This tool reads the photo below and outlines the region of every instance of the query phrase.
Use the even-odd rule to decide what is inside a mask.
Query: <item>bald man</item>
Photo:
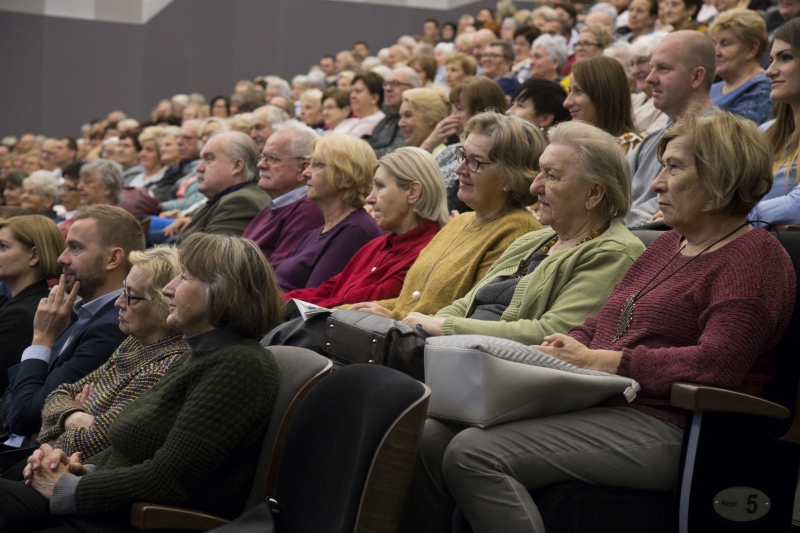
[[[654,107],[666,113],[674,123],[689,111],[702,115],[716,111],[708,94],[716,74],[716,55],[714,45],[710,38],[698,32],[688,30],[671,33],[656,47],[651,59],[653,68],[646,81],[652,86]],[[628,157],[632,173],[632,213],[626,220],[626,225],[635,226],[645,221],[642,217],[655,215],[659,210],[656,193],[650,190],[650,186],[662,168],[657,158],[657,145],[666,128],[650,133]]]

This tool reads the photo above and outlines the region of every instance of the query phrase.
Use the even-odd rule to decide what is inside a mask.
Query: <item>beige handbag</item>
[[[633,379],[597,371],[582,369],[540,351],[510,340],[478,335],[461,335],[430,338],[426,340],[425,355],[425,382],[432,390],[428,413],[430,417],[482,428],[519,420],[549,416],[587,408],[615,394],[623,394],[629,403],[633,401],[641,386]]]

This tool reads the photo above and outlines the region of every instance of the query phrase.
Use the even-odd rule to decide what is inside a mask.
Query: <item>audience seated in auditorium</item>
[[[78,185],[78,193],[82,206],[95,205],[100,204],[115,205],[119,203],[123,182],[122,167],[116,162],[103,158],[98,158],[84,163],[81,167]]]
[[[212,234],[217,233],[241,236],[248,224],[270,201],[269,196],[257,186],[258,176],[257,162],[258,154],[252,139],[239,132],[224,132],[213,135],[204,146],[200,154],[200,163],[197,168],[197,190],[207,198],[207,203],[193,215],[188,223],[177,236],[176,242],[181,243],[192,234],[200,232]]]
[[[449,220],[444,187],[437,164],[432,156],[419,148],[403,147],[380,158],[373,180],[372,191],[366,200],[378,225],[386,234],[371,241],[358,250],[342,271],[315,288],[289,291],[286,296],[329,308],[346,304],[393,298],[399,295],[407,272],[421,251]]]
[[[437,70],[437,63],[432,54],[424,53],[411,55],[407,62],[407,66],[413,68],[420,78],[422,88],[430,87],[433,83]]]
[[[566,76],[561,81],[562,86],[564,86],[565,90],[569,90],[569,83],[570,77],[566,71],[567,70],[571,71],[575,63],[591,57],[603,56],[603,52],[613,41],[612,31],[606,26],[599,24],[592,24],[584,26],[580,31],[578,40],[574,44],[573,62],[568,60],[564,67],[562,67],[561,74]]]
[[[402,95],[405,90],[413,88],[419,88],[421,84],[419,77],[411,67],[401,66],[394,69],[383,83],[384,95],[384,112],[386,116],[375,127],[372,134],[365,138],[374,151],[378,158],[405,144],[404,140],[398,125],[400,119],[399,112],[402,101]]]
[[[78,146],[76,140],[73,138],[68,136],[64,136],[56,139],[56,140],[52,147],[53,153],[53,162],[58,168],[63,170],[65,166],[75,162],[77,158]]]
[[[150,188],[162,178],[167,168],[162,161],[160,154],[160,147],[162,138],[165,130],[157,126],[152,126],[144,129],[137,139],[141,149],[138,154],[138,159],[142,168],[140,172],[127,182],[127,187],[136,188]]]
[[[69,457],[61,450],[44,445],[34,453],[23,475],[30,485],[4,480],[0,484],[0,526],[8,531],[34,530],[52,526],[62,521],[81,531],[95,530],[118,531],[130,529],[130,502],[143,500],[196,509],[231,519],[240,514],[246,502],[278,387],[278,368],[273,356],[256,342],[282,316],[283,300],[264,256],[252,242],[230,236],[196,234],[180,246],[181,274],[162,290],[171,304],[168,323],[186,337],[191,350],[174,363],[162,379],[118,415],[109,432],[110,446],[83,465],[76,456]],[[48,466],[54,461],[60,464],[54,469]]]
[[[634,124],[630,92],[625,71],[618,61],[610,57],[600,56],[587,58],[574,64],[569,83],[569,94],[563,105],[570,113],[573,120],[580,120],[596,126],[614,136],[626,155],[642,141]]]
[[[372,135],[376,127],[387,116],[381,111],[384,101],[383,79],[372,71],[364,74],[360,74],[355,77],[349,91],[349,104],[346,109],[352,110],[353,117],[342,120],[331,130],[335,133],[347,134],[356,137]]]
[[[530,61],[531,45],[541,34],[537,29],[530,27],[521,27],[514,31],[514,36],[512,42],[512,46],[514,53],[514,64],[511,70],[516,75],[519,82],[522,83],[530,77]]]
[[[447,59],[445,66],[445,83],[451,89],[461,82],[476,75],[477,69],[477,63],[473,56],[459,52],[456,52]]]
[[[323,93],[322,102],[323,102],[321,114],[323,119],[326,130],[332,131],[352,115],[352,110],[350,104],[350,91],[346,91],[335,87],[327,88]]]
[[[439,89],[421,88],[406,90],[403,94],[403,98],[399,113],[400,117],[398,126],[403,135],[406,145],[416,147],[420,147],[428,138],[438,124],[450,114],[450,104],[447,93]],[[430,151],[435,156],[446,147],[443,143]]]
[[[290,120],[274,127],[275,131],[266,142],[258,161],[259,177],[258,186],[273,199],[267,206],[255,216],[244,231],[243,237],[253,240],[260,248],[274,270],[294,251],[300,239],[312,230],[324,225],[325,221],[318,205],[308,198],[307,178],[303,175],[311,156],[311,143],[319,137],[313,130],[295,120]]]
[[[493,80],[500,86],[506,96],[510,97],[516,89],[520,83],[516,75],[511,71],[514,61],[514,52],[510,44],[504,41],[494,41],[482,51],[480,62],[484,75]]]
[[[4,177],[4,188],[2,192],[4,201],[4,205],[9,206],[18,207],[21,205],[22,183],[27,175],[21,171],[13,171]]]
[[[695,31],[682,31],[669,34],[657,45],[651,59],[652,69],[646,80],[652,88],[654,106],[675,121],[687,113],[692,113],[705,115],[714,111],[709,92],[715,76],[716,56],[713,44],[709,38]],[[650,186],[663,167],[657,153],[659,141],[665,130],[655,131],[645,138],[628,156],[632,174],[632,214],[626,222],[629,227],[646,221],[646,216],[656,214],[659,209],[657,194]]]
[[[631,31],[622,38],[626,41],[632,44],[638,41],[638,39],[647,35],[651,34],[654,30],[655,23],[658,17],[658,6],[659,2],[656,0],[632,0],[627,9],[628,19],[626,27]]]
[[[0,409],[0,416],[4,423],[4,446],[17,448],[29,446],[29,437],[41,428],[41,409],[48,394],[61,384],[75,382],[104,363],[126,336],[119,330],[114,301],[122,291],[123,282],[130,268],[126,257],[130,251],[144,249],[144,239],[140,225],[132,215],[118,208],[106,205],[94,205],[80,208],[66,238],[67,248],[57,260],[64,267],[60,282],[36,312],[32,344],[23,352],[20,363],[9,369],[10,386],[6,389]]]
[[[124,186],[128,186],[133,179],[144,171],[144,167],[139,163],[139,154],[142,148],[138,138],[138,130],[122,133],[119,135],[119,141],[116,146],[115,156],[114,160],[122,166],[123,172],[123,180]]]
[[[180,128],[180,132],[176,140],[179,162],[172,165],[165,171],[164,175],[151,190],[157,199],[163,201],[174,199],[178,181],[194,174],[200,161],[199,156],[200,149],[199,132],[201,121],[194,119],[183,122]]]
[[[613,288],[644,249],[643,244],[620,223],[630,208],[630,170],[613,137],[587,124],[575,122],[562,124],[550,130],[549,144],[540,159],[541,172],[531,186],[531,193],[538,196],[540,207],[540,222],[550,228],[532,232],[517,239],[503,254],[484,277],[467,295],[441,310],[433,317],[411,312],[403,322],[413,327],[420,325],[432,336],[478,334],[504,338],[527,344],[540,344],[547,335],[566,332],[597,312]]]
[[[365,141],[341,134],[331,134],[312,141],[310,163],[302,173],[308,183],[307,198],[317,204],[324,218],[324,225],[306,233],[299,241],[295,249],[275,270],[276,279],[284,292],[297,289],[314,288],[340,272],[358,250],[368,242],[383,234],[373,218],[363,208],[366,197],[370,191],[376,160],[374,153]]]
[[[704,32],[707,28],[706,24],[698,23],[696,19],[700,8],[703,3],[703,0],[664,0],[660,5],[659,10],[664,22],[666,26],[658,29],[661,31],[680,31],[684,30]]]
[[[56,219],[57,215],[53,208],[59,199],[59,183],[53,172],[42,170],[37,170],[24,179],[22,185],[22,191],[20,199],[20,206],[28,210],[32,213],[42,215],[52,220]]]
[[[63,214],[57,217],[55,221],[59,229],[65,238],[79,206],[80,208],[81,200],[78,191],[78,186],[80,178],[80,171],[82,164],[78,162],[66,166],[62,171],[62,176],[63,180],[60,187],[59,194],[61,204],[65,210]]]
[[[266,105],[253,110],[250,122],[250,137],[254,142],[259,153],[263,148],[265,142],[273,132],[274,126],[285,121],[289,118],[288,114],[280,108],[272,105]]]
[[[354,304],[350,309],[370,312],[401,320],[413,311],[430,315],[462,297],[484,277],[490,268],[514,240],[530,231],[541,229],[541,225],[524,207],[536,201],[529,189],[539,170],[538,161],[546,142],[542,133],[527,121],[493,112],[483,112],[469,119],[461,136],[463,143],[456,154],[460,165],[455,169],[460,178],[458,197],[474,211],[457,216],[434,237],[408,272],[402,290],[397,298]]]
[[[774,181],[771,189],[755,207],[750,215],[750,219],[778,225],[786,224],[795,225],[800,224],[800,186],[797,182],[797,164],[800,151],[796,129],[800,115],[800,42],[800,18],[796,18],[783,25],[775,32],[770,55],[771,62],[766,73],[770,81],[775,84],[770,93],[770,98],[776,103],[775,112],[776,119],[761,126],[772,148]]]
[[[760,61],[768,44],[765,21],[756,12],[745,9],[731,9],[719,15],[709,28],[708,34],[714,41],[717,53],[717,75],[723,80],[712,85],[710,97],[715,106],[752,120],[757,124],[765,123],[771,116],[772,104],[769,97],[770,83],[760,65]]]
[[[63,450],[67,456],[80,451],[82,463],[109,446],[109,428],[120,411],[152,387],[190,347],[172,325],[168,326],[169,302],[162,292],[162,288],[181,273],[177,249],[163,246],[143,251],[132,251],[127,258],[132,266],[125,281],[123,292],[114,302],[119,311],[119,329],[128,336],[103,365],[75,383],[65,383],[54,390],[46,399],[42,412],[42,426],[38,436],[38,441]]]
[[[658,155],[667,165],[652,184],[663,205],[665,222],[674,229],[661,236],[636,260],[597,314],[565,334],[548,335],[536,348],[577,366],[630,377],[643,385],[635,402],[629,404],[619,395],[595,407],[571,413],[498,425],[487,429],[467,428],[428,419],[424,430],[418,484],[426,487],[410,487],[410,495],[428,494],[428,500],[417,497],[406,506],[407,531],[426,530],[419,522],[435,523],[450,517],[455,502],[476,531],[543,531],[542,520],[529,491],[561,481],[578,480],[598,485],[668,492],[674,489],[678,474],[685,413],[670,405],[670,388],[675,381],[693,382],[761,396],[772,375],[772,348],[780,341],[792,315],[796,290],[796,274],[786,251],[768,232],[750,227],[746,215],[772,182],[770,148],[753,123],[724,112],[703,117],[686,114],[659,140]],[[563,453],[579,445],[583,453]]]
[[[58,259],[65,247],[63,236],[51,220],[41,216],[30,215],[13,217],[0,222],[0,280],[9,291],[8,299],[0,296],[0,386],[4,392],[9,384],[8,369],[19,363],[23,352],[30,344],[33,333],[33,319],[40,301],[49,294],[47,281],[58,277],[61,271]]]
[[[436,155],[436,159],[443,176],[448,200],[448,209],[463,212],[471,210],[458,196],[460,179],[455,170],[461,165],[457,158],[457,152],[460,146],[460,137],[468,120],[473,116],[488,110],[503,112],[507,107],[506,99],[502,90],[495,82],[484,77],[474,77],[460,83],[451,90],[449,100],[453,107],[452,113],[438,123],[428,138],[422,143],[421,148],[431,152],[439,145],[444,143],[448,145]]]

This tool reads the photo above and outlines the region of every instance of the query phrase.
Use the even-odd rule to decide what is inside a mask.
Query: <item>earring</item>
[[[508,188],[506,187],[504,187],[503,190],[504,192],[508,192]]]

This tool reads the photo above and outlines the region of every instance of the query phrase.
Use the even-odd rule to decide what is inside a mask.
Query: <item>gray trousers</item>
[[[677,479],[683,432],[677,426],[627,407],[597,407],[567,414],[500,425],[486,429],[469,428],[455,434],[443,454],[442,471],[447,488],[476,533],[545,532],[541,517],[529,492],[554,483],[576,480],[598,485],[657,491],[671,491]],[[437,455],[432,448],[441,448],[444,435],[453,434],[448,425],[429,419],[423,437],[423,450],[427,434],[435,436],[438,446],[429,441],[423,461],[431,460]],[[437,485],[442,478],[434,465],[425,464],[428,474]]]

